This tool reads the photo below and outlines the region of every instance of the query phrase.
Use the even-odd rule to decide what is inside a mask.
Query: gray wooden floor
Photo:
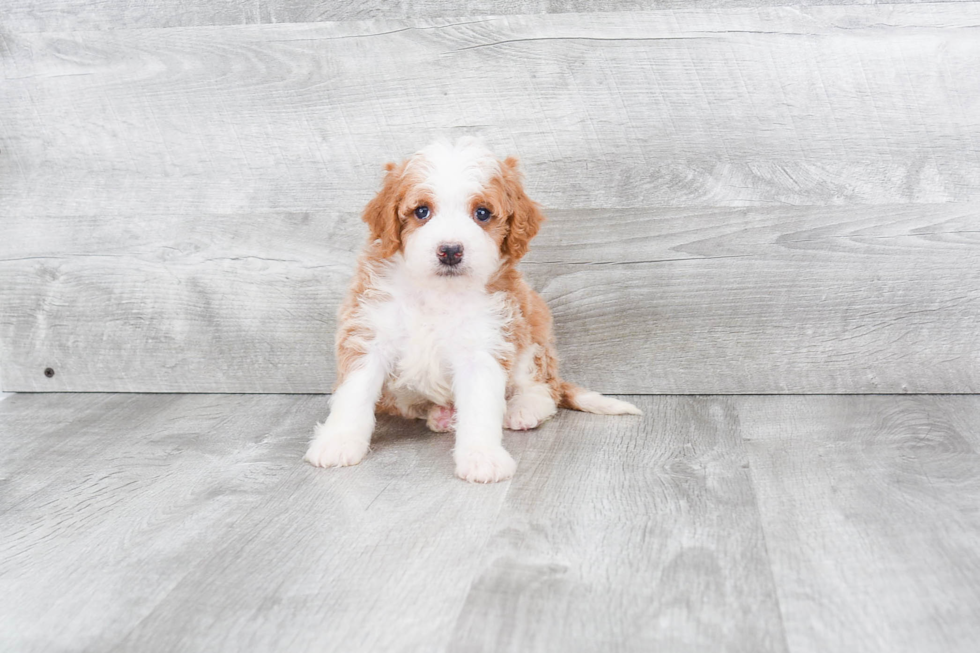
[[[630,398],[645,410],[644,418],[594,416],[564,411],[535,433],[507,433],[506,444],[520,464],[512,482],[476,487],[452,478],[451,437],[427,433],[422,424],[383,420],[370,458],[356,468],[320,471],[300,462],[312,424],[326,413],[327,397],[310,395],[19,394],[0,402],[0,650],[7,651],[888,651],[975,651],[980,634],[980,396],[671,396]]]

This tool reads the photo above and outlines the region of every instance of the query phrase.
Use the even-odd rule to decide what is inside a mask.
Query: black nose
[[[444,265],[453,266],[457,265],[461,261],[463,254],[463,245],[456,243],[451,244],[443,244],[438,247],[438,258],[440,263]]]

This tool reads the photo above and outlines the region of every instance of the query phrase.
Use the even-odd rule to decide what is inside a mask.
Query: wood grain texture
[[[554,211],[522,267],[552,308],[565,377],[608,392],[718,393],[976,392],[980,387],[980,206],[969,205]],[[14,225],[0,245],[0,281],[5,309],[0,315],[0,346],[4,390],[53,390],[326,392],[333,382],[332,342],[336,309],[366,231],[354,213],[268,213],[175,218],[147,212],[125,218],[39,217]]]
[[[3,88],[0,92],[0,353],[4,390],[209,391],[323,392],[331,388],[333,315],[361,238],[354,216],[377,188],[381,162],[413,152],[433,134],[480,134],[500,153],[523,157],[531,195],[552,209],[553,222],[526,268],[553,305],[568,378],[611,392],[977,392],[977,201],[980,195],[980,86],[968,83],[980,63],[980,2],[936,5],[788,7],[312,23],[35,33],[6,29],[0,35]],[[597,232],[617,234],[593,249]]]
[[[394,1],[372,0],[340,0],[328,2],[311,2],[307,0],[269,0],[253,3],[240,0],[101,0],[96,5],[89,0],[6,0],[6,16],[0,17],[0,24],[4,24],[13,32],[98,30],[128,28],[149,28],[364,20],[378,18],[408,19],[495,15],[636,11],[658,9],[700,9],[794,5],[875,4],[874,0],[402,0]],[[898,0],[889,4],[919,3],[927,0]]]
[[[798,653],[846,649],[872,652],[975,651],[980,629],[980,470],[980,396],[961,397],[844,397],[742,398],[740,414],[790,649]]]
[[[12,395],[12,393],[5,393],[0,390],[0,401]],[[1,389],[3,384],[2,382],[3,376],[2,369],[2,365],[0,365],[0,387]],[[0,363],[2,363],[2,360],[0,360]]]
[[[51,33],[3,34],[4,119],[0,125],[0,185],[6,220],[42,215],[129,215],[149,211],[183,216],[268,210],[311,211],[360,208],[374,190],[382,162],[414,152],[437,134],[481,134],[498,153],[522,157],[533,197],[554,208],[938,202],[980,200],[980,85],[965,83],[980,64],[980,3],[754,9],[551,15]]]
[[[980,397],[629,397],[646,412],[642,418],[596,416],[564,411],[537,431],[505,434],[505,444],[519,462],[515,480],[490,486],[468,485],[452,477],[451,436],[428,434],[420,423],[382,419],[369,457],[354,469],[318,470],[300,462],[313,421],[325,417],[326,396],[17,394],[0,403],[0,649],[7,651],[483,651],[828,651],[972,651],[980,633],[980,555],[975,543],[980,539]]]
[[[324,472],[300,461],[314,422],[326,416],[326,396],[20,394],[0,406],[0,475],[4,489],[0,511],[0,648],[7,650],[275,651],[435,650],[448,638],[508,485],[473,486],[454,479],[450,435],[431,436],[422,424],[390,419],[380,422],[370,458],[356,468]],[[507,445],[518,458],[526,435],[508,437]]]
[[[476,577],[456,626],[450,651],[787,651],[738,422],[737,401],[723,398],[639,398],[637,404],[644,412],[643,418],[611,418],[563,411],[556,420],[528,437],[527,446],[486,550],[483,573]]]
[[[355,214],[336,221],[317,214],[271,213],[251,216],[219,215],[178,219],[147,213],[116,221],[76,217],[37,220],[11,232],[11,239],[1,243],[0,281],[11,309],[0,314],[0,354],[5,360],[3,389],[31,386],[39,390],[329,392],[333,378],[333,341],[335,313],[365,234]],[[56,371],[54,377],[43,376],[48,366]]]
[[[0,525],[0,649],[7,651],[106,650],[140,623],[179,582],[189,565],[235,536],[235,524],[267,494],[285,460],[294,467],[312,418],[326,409],[326,397],[127,395],[17,395],[0,404],[1,477]]]
[[[143,622],[116,645],[119,651],[334,651],[436,651],[444,649],[454,622],[482,560],[481,554],[509,485],[471,486],[454,477],[451,455],[452,435],[431,435],[422,423],[385,418],[376,432],[369,457],[355,468],[320,470],[299,461],[299,454],[263,506],[243,516],[236,526],[237,537],[200,560]],[[524,437],[511,435],[504,443],[519,461]]]

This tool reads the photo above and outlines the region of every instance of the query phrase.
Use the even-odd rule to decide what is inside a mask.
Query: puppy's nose
[[[451,266],[457,265],[461,261],[463,254],[463,246],[458,243],[441,244],[438,248],[438,259],[441,264]]]

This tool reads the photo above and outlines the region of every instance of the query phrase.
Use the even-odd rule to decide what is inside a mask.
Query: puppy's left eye
[[[488,221],[492,218],[492,214],[490,210],[484,207],[478,207],[474,213],[474,217],[479,221],[484,223]]]

